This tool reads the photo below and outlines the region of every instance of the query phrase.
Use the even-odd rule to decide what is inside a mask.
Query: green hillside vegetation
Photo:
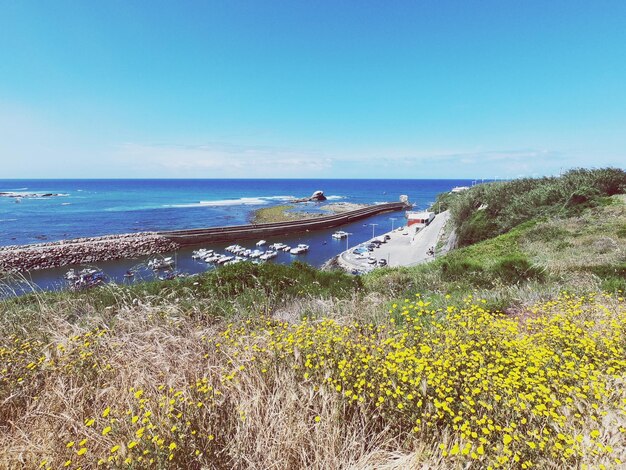
[[[562,176],[536,179],[526,178],[511,181],[482,184],[473,187],[469,190],[452,195],[446,194],[441,196],[442,206],[450,208],[457,231],[459,246],[466,246],[507,232],[523,222],[541,217],[571,217],[580,214],[584,209],[599,206],[606,203],[606,197],[623,193],[626,186],[626,172],[620,169],[608,168],[597,170],[578,169],[569,171]]]
[[[460,298],[473,291],[489,301],[491,308],[503,309],[538,300],[552,298],[560,291],[583,292],[603,290],[614,292],[621,291],[626,292],[626,239],[624,235],[626,219],[626,207],[623,194],[597,200],[593,207],[579,209],[579,215],[572,217],[552,217],[542,216],[522,223],[506,233],[453,251],[432,263],[410,268],[401,268],[376,271],[365,278],[367,288],[378,291],[386,290],[401,295],[405,292],[427,292],[435,303],[447,294]]]
[[[626,460],[626,214],[624,171],[610,169],[571,171],[561,177],[478,185],[463,193],[440,196],[452,213],[463,246],[428,264],[409,268],[384,268],[362,277],[322,271],[297,262],[289,266],[238,264],[190,278],[125,286],[108,285],[83,292],[38,293],[0,302],[0,468],[398,468],[621,468]]]

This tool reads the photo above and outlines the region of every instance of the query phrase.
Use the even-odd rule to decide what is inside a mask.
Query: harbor
[[[206,228],[199,229],[127,234],[69,240],[21,246],[0,247],[0,272],[23,272],[60,267],[77,264],[88,264],[119,259],[125,259],[167,252],[176,251],[183,247],[198,245],[204,243],[215,243],[282,236],[321,230],[348,224],[386,212],[401,210],[408,207],[406,202],[380,204],[335,215],[289,222]]]

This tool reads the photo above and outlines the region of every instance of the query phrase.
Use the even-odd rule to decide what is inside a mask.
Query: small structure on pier
[[[435,217],[435,213],[427,211],[422,212],[410,211],[406,211],[405,216],[407,219],[407,226],[416,226],[416,228],[421,228],[426,226],[430,224]]]

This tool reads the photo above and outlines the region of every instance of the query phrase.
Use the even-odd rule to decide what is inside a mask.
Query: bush
[[[201,282],[203,288],[218,293],[220,297],[233,297],[251,290],[263,291],[266,295],[283,298],[312,295],[320,295],[324,297],[344,297],[351,294],[362,287],[362,283],[359,277],[350,276],[339,271],[321,271],[307,264],[297,261],[289,265],[240,263],[219,269],[205,275]]]
[[[457,234],[460,240],[462,240],[461,246],[467,246],[493,237],[499,235],[497,224],[490,218],[484,209],[473,214],[463,223],[458,227]]]
[[[506,283],[517,283],[533,279],[538,280],[543,278],[543,272],[540,268],[533,266],[525,256],[520,254],[508,256],[498,261],[491,269],[492,273]]]
[[[468,260],[460,260],[452,258],[450,259],[446,259],[440,264],[441,268],[442,278],[446,281],[467,281],[472,284],[477,285],[484,284],[484,270],[481,264]]]
[[[572,170],[557,178],[522,179],[505,182],[483,184],[473,187],[449,200],[452,219],[458,230],[458,246],[466,246],[507,232],[519,224],[537,217],[578,215],[584,208],[606,204],[606,197],[626,192],[626,172],[620,169],[609,168],[597,170],[578,169]]]

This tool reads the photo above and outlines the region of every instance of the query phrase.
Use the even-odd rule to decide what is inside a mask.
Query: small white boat
[[[267,251],[259,257],[262,260],[266,261],[270,259],[274,258],[279,254],[275,251]]]
[[[263,253],[262,251],[255,249],[255,250],[251,252],[250,257],[253,258],[259,258]]]
[[[183,273],[176,271],[166,271],[164,274],[159,276],[159,280],[163,281],[174,280],[174,279],[186,277],[187,276]]]
[[[346,238],[348,235],[348,233],[344,231],[337,231],[331,235],[332,237],[333,238],[339,240]]]
[[[174,261],[172,257],[167,257],[160,259],[161,258],[156,258],[152,260],[148,261],[148,266],[152,269],[162,269],[170,267],[174,265]]]
[[[203,249],[196,250],[192,252],[192,258],[195,259],[203,259],[213,254],[213,250],[210,250],[202,248]]]
[[[291,249],[290,252],[292,254],[301,254],[305,253],[309,250],[309,246],[305,244],[300,244],[295,248]]]
[[[78,275],[83,277],[85,276],[89,276],[95,274],[99,272],[99,270],[92,268],[86,268],[78,272]]]
[[[69,271],[65,273],[64,278],[68,280],[74,280],[78,278],[78,276],[75,270],[74,269],[70,269]]]
[[[266,240],[259,240],[256,244],[256,246],[264,246],[266,244]]]
[[[285,245],[283,249],[282,247],[282,251],[287,252],[291,252],[289,251],[293,248],[289,247],[291,246]]]

